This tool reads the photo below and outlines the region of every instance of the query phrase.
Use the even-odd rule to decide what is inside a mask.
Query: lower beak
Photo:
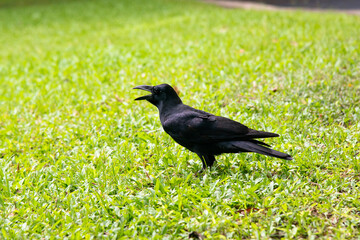
[[[144,90],[150,92],[151,92],[151,91],[153,87],[153,86],[144,85],[140,85],[140,86],[135,87],[132,89],[137,89]],[[148,100],[152,98],[152,94],[150,94],[148,95],[142,96],[135,99],[136,100]]]

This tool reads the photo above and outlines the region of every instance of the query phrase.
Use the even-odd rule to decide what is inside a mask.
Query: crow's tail
[[[231,143],[232,147],[238,149],[240,153],[241,152],[253,152],[273,157],[275,157],[287,160],[292,160],[293,158],[288,154],[277,151],[270,148],[264,146],[270,146],[262,142],[255,140],[251,140],[249,141],[232,141]]]

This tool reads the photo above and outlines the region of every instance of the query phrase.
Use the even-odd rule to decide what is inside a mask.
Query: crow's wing
[[[224,117],[217,116],[201,111],[193,112],[195,111],[187,111],[176,114],[172,117],[169,118],[163,123],[164,129],[167,133],[175,139],[180,139],[188,141],[186,142],[203,143],[236,140],[250,140],[256,138],[260,138],[275,137],[279,136],[278,134],[254,130],[240,123]]]

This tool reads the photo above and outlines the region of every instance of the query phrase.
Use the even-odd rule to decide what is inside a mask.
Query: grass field
[[[81,239],[185,239],[198,233],[210,239],[300,239],[353,239],[360,237],[360,60],[360,17],[333,13],[273,12],[222,9],[193,1],[145,0],[10,1],[1,0],[0,8],[0,239]],[[162,131],[156,108],[145,102],[133,102],[144,93],[131,88],[141,84],[159,84],[165,82],[176,86],[185,104],[242,122],[252,128],[280,133],[281,138],[265,140],[276,149],[294,155],[294,161],[286,161],[255,154],[230,154],[220,156],[214,168],[199,176],[193,175],[202,167],[198,157],[175,143]]]

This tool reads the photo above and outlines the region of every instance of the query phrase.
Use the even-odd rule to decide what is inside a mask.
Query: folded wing
[[[165,122],[164,127],[165,131],[169,133],[173,138],[179,139],[186,138],[187,141],[199,143],[207,143],[223,141],[244,140],[250,140],[256,138],[261,138],[276,137],[280,135],[268,132],[259,131],[251,129],[240,123],[224,117],[217,116],[203,112],[187,112],[186,114],[182,114],[172,121],[177,122],[181,121],[183,123],[180,128],[176,128],[172,127],[166,128],[173,124],[171,119],[167,122]]]

